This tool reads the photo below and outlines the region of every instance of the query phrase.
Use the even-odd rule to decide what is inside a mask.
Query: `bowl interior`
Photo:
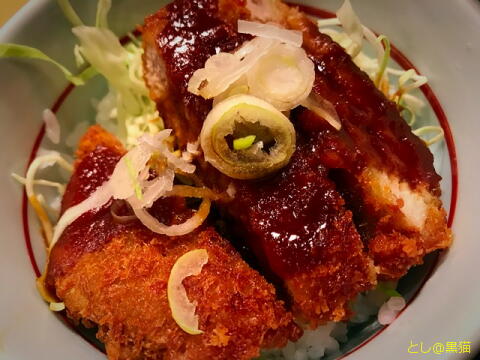
[[[3,134],[13,133],[14,137],[2,136],[2,146],[7,156],[0,161],[7,171],[24,174],[34,141],[41,128],[41,113],[43,109],[51,107],[62,93],[66,84],[61,75],[48,65],[29,61],[1,60],[0,83],[9,85],[0,89],[0,117],[7,120],[0,125]],[[6,233],[13,241],[4,247],[12,256],[1,263],[0,270],[20,268],[14,279],[5,279],[5,284],[16,285],[29,297],[21,301],[25,308],[41,315],[26,333],[29,338],[35,338],[37,333],[47,329],[56,335],[63,331],[66,343],[70,343],[73,334],[63,322],[53,316],[36,293],[34,287],[34,274],[22,238],[21,228],[29,233],[33,258],[39,269],[43,269],[46,257],[43,244],[33,212],[29,209],[26,224],[22,224],[20,217],[22,196],[21,188],[10,179],[2,179],[4,189],[8,189],[4,199],[12,207],[12,214],[3,220],[3,224],[15,224],[7,228]],[[18,16],[16,22],[8,24],[0,34],[0,42],[12,42],[37,46],[74,70],[73,51],[74,40],[68,24],[53,3],[45,0],[29,4]],[[61,148],[54,146],[45,138],[41,139],[40,150],[54,149],[71,156],[74,150],[75,138],[70,135],[77,127],[94,123],[95,111],[92,102],[98,101],[107,91],[106,83],[98,76],[85,86],[72,89],[57,111],[62,131]],[[143,21],[143,17],[164,5],[166,1],[140,1],[116,0],[111,15],[111,25],[117,34],[125,34]],[[452,196],[452,177],[451,160],[446,143],[442,141],[431,148],[435,158],[435,168],[442,177],[442,199],[447,212],[450,207]],[[409,301],[416,295],[437,262],[437,253],[426,257],[424,264],[413,269],[399,283],[399,292]],[[382,327],[373,316],[366,322],[349,328],[349,341],[341,344],[341,353],[347,353],[379,331]],[[92,22],[95,11],[95,1],[71,1],[86,22]],[[439,125],[439,119],[433,108],[428,104],[420,118],[419,125]],[[19,342],[12,339],[9,332],[5,341],[12,350],[12,358],[24,358],[25,351],[18,347]],[[89,348],[81,341],[75,341],[75,354],[87,354],[92,358],[100,358],[96,350]],[[95,338],[95,329],[76,328],[82,335],[97,346],[103,347]],[[14,323],[17,315],[0,314],[0,324]],[[54,169],[47,169],[46,174],[52,178],[66,176]],[[326,1],[324,5],[332,11],[339,6],[340,2]],[[15,296],[3,300],[2,305],[15,307]],[[363,13],[375,8],[375,1],[365,2]],[[67,349],[62,349],[52,352],[54,360],[64,354]],[[382,34],[382,26],[373,28]],[[54,34],[50,41],[45,32]],[[419,93],[427,104],[428,100],[423,94]],[[335,358],[340,354],[332,354],[329,358]],[[55,197],[53,192],[46,196]],[[70,146],[65,145],[65,139]]]

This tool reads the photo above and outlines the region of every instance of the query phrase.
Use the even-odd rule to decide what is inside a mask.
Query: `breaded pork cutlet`
[[[346,320],[350,316],[349,303],[358,293],[374,287],[376,279],[373,263],[363,251],[363,245],[352,221],[352,214],[345,209],[343,200],[328,177],[328,172],[316,158],[311,156],[311,146],[301,134],[297,134],[298,149],[288,165],[274,178],[258,182],[234,181],[237,193],[234,199],[221,207],[227,211],[237,224],[235,231],[251,248],[267,272],[274,275],[285,286],[297,317],[313,326],[328,320]],[[150,87],[167,126],[175,129],[180,144],[197,140],[203,121],[211,107],[211,102],[187,92],[188,79],[195,70],[203,66],[208,57],[218,51],[230,51],[252,37],[236,34],[236,19],[250,15],[248,10],[234,2],[203,0],[199,2],[175,1],[146,20],[143,36],[145,47],[146,80],[148,84],[157,84],[158,79],[166,79],[161,89],[155,85]],[[203,182],[221,190],[232,180],[223,176],[203,162]],[[231,24],[223,20],[231,18]],[[177,42],[170,39],[185,39]],[[193,44],[186,46],[192,40]]]
[[[314,144],[304,141],[302,136],[298,136],[297,149],[290,162],[280,174],[266,181],[255,182],[237,181],[233,183],[236,190],[235,199],[227,205],[230,216],[235,219],[237,236],[242,236],[267,270],[283,280],[285,286],[292,299],[292,310],[300,320],[314,326],[326,320],[338,321],[347,319],[351,314],[349,303],[356,294],[370,289],[376,280],[376,274],[372,262],[364,252],[362,242],[352,220],[352,213],[345,209],[344,202],[334,185],[327,177],[328,171],[318,160],[312,150]]]
[[[123,225],[113,220],[109,203],[99,210],[87,213],[68,226],[51,252],[47,275],[47,284],[65,304],[69,316],[78,321],[99,326],[97,336],[105,345],[109,359],[248,359],[258,356],[261,348],[281,347],[300,336],[301,331],[292,321],[292,315],[286,312],[282,302],[277,300],[274,288],[246,264],[227,241],[222,238],[211,228],[204,226],[187,235],[176,237],[163,236],[150,232],[138,220]],[[62,212],[86,198],[109,177],[124,151],[118,140],[95,125],[84,136],[78,148],[75,169],[63,199]],[[167,283],[172,266],[180,256],[192,249],[207,249],[208,261],[199,275],[186,278],[183,283],[190,301],[197,303],[196,312],[202,334],[190,335],[183,331],[173,319],[167,298]],[[180,222],[191,216],[191,210],[186,207],[184,199],[172,197],[157,201],[152,212],[159,220],[172,224]]]
[[[237,33],[237,19],[276,23],[288,29],[300,30],[303,34],[303,47],[316,66],[313,93],[333,104],[343,127],[336,131],[323,119],[309,110],[298,107],[290,116],[297,132],[298,149],[288,165],[274,177],[259,181],[234,181],[239,192],[233,201],[223,206],[237,221],[237,227],[263,264],[281,278],[289,291],[298,315],[313,324],[323,321],[348,318],[347,302],[359,292],[375,285],[371,259],[381,279],[397,279],[406,273],[410,267],[421,263],[424,255],[435,250],[447,248],[452,241],[440,199],[439,177],[433,167],[433,157],[426,145],[411,130],[399,114],[399,109],[379,91],[369,77],[356,66],[349,55],[328,36],[320,33],[316,25],[303,13],[276,0],[241,1],[209,0],[195,1],[177,0],[146,19],[143,34],[145,52],[144,59],[145,78],[167,127],[175,129],[179,146],[197,140],[205,118],[212,107],[212,102],[187,92],[188,81],[196,69],[202,68],[209,57],[221,51],[233,51],[251,36]],[[204,182],[223,190],[232,180],[218,172],[200,159]],[[302,269],[289,258],[292,244],[318,263]],[[313,188],[312,193],[304,194],[301,189],[304,183]],[[268,212],[276,213],[284,221],[279,225]],[[311,283],[327,280],[330,285],[325,288]],[[344,259],[335,251],[343,247],[354,251],[343,252]],[[351,262],[357,264],[353,275],[348,266]],[[366,245],[363,253],[358,233]],[[343,241],[334,241],[344,231]],[[347,209],[353,212],[354,225]],[[308,232],[314,230],[319,234],[314,236]],[[295,241],[287,242],[291,235]]]
[[[320,33],[317,26],[303,13],[279,4],[284,10],[283,20],[287,28],[302,31],[305,49],[314,62],[316,74],[313,92],[334,105],[343,127],[340,132],[326,126],[324,121],[310,111],[303,111],[297,117],[297,128],[315,138],[321,162],[335,173],[331,175],[345,196],[357,219],[358,226],[368,247],[369,254],[373,260],[382,279],[397,279],[404,275],[411,266],[421,264],[425,255],[435,250],[449,247],[453,238],[447,226],[446,215],[440,200],[440,177],[433,167],[433,155],[423,141],[412,133],[411,129],[401,116],[396,104],[386,99],[383,93],[378,90],[368,76],[355,65],[349,55],[326,35]]]

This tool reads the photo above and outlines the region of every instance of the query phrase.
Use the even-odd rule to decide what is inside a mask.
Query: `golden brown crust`
[[[446,212],[442,207],[440,201],[436,198],[425,195],[430,200],[427,204],[426,220],[421,229],[417,229],[411,228],[406,231],[404,226],[395,226],[396,222],[402,216],[399,205],[390,205],[391,213],[378,219],[379,226],[375,235],[369,240],[368,247],[369,254],[372,258],[377,266],[377,270],[381,279],[397,279],[405,275],[412,266],[422,264],[424,256],[436,250],[448,248],[451,244],[452,240],[452,232],[446,225]],[[392,214],[397,214],[397,219],[395,219]]]
[[[275,299],[275,290],[255,271],[248,267],[230,245],[210,228],[192,235],[179,238],[154,236],[148,244],[131,233],[115,237],[102,250],[84,255],[66,276],[56,280],[57,295],[65,302],[69,315],[78,320],[86,320],[98,324],[100,329],[98,336],[106,345],[107,353],[110,359],[249,359],[259,355],[259,348],[284,346],[289,338],[297,338],[300,332],[293,323],[291,315],[284,311],[283,304]],[[190,335],[182,331],[172,318],[167,298],[166,288],[170,271],[177,258],[188,251],[200,248],[207,249],[209,258],[200,275],[187,278],[184,283],[189,299],[198,303],[199,328],[205,332],[200,335]]]

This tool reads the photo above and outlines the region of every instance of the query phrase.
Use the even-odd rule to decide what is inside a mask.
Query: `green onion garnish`
[[[256,138],[256,136],[254,135],[250,135],[248,136],[236,139],[234,139],[233,144],[233,149],[236,150],[243,150],[247,149],[252,146]]]

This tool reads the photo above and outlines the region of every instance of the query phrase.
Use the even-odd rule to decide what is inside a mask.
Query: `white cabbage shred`
[[[118,37],[106,28],[79,26],[72,30],[80,41],[80,45],[78,50],[85,60],[108,80],[110,91],[100,102],[98,106],[97,122],[115,133],[125,144],[129,148],[135,145],[138,137],[145,133],[153,134],[163,129],[163,123],[160,118],[154,102],[150,99],[148,90],[143,80],[143,71],[141,57],[143,53],[143,49],[132,42],[125,47],[120,44]]]
[[[116,135],[129,149],[135,146],[139,137],[144,134],[155,134],[163,129],[163,123],[149,94],[143,79],[142,57],[143,51],[139,43],[135,41],[123,46],[116,35],[108,29],[107,15],[111,6],[111,0],[99,0],[97,8],[96,27],[86,27],[68,0],[57,0],[66,17],[74,26],[72,30],[80,43],[74,46],[75,63],[85,69],[76,77],[67,69],[37,49],[15,44],[0,44],[0,57],[25,57],[39,59],[53,63],[65,74],[66,78],[76,85],[82,85],[90,78],[98,73],[102,74],[109,84],[109,93],[98,103],[97,122]],[[57,152],[47,151],[37,157],[30,165],[25,178],[13,174],[14,178],[26,186],[27,195],[41,222],[47,244],[53,245],[56,235],[52,231],[52,226],[44,208],[58,209],[59,205],[58,196],[47,203],[42,195],[36,194],[34,186],[39,185],[54,187],[62,194],[65,188],[64,184],[35,178],[37,171],[56,163],[71,171],[73,166]],[[54,113],[47,109],[43,114],[47,136],[55,145],[60,141],[60,125]],[[75,218],[92,207],[109,200],[108,193],[100,189],[85,204],[69,212],[69,218]],[[66,146],[75,147],[83,134],[89,126],[87,122],[81,122],[76,125],[74,129],[65,139]],[[151,200],[151,190],[146,198]],[[63,228],[61,223],[57,228]]]

